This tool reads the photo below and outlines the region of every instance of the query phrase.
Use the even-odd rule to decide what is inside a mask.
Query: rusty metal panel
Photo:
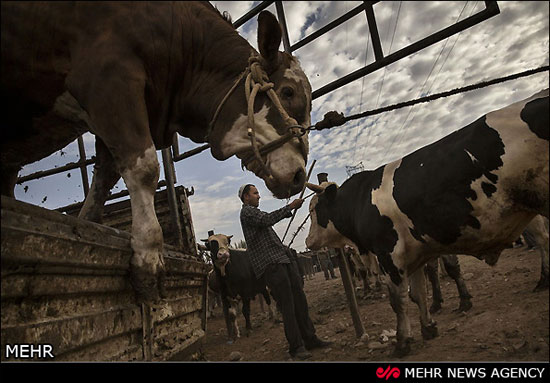
[[[134,293],[127,277],[131,253],[129,233],[117,229],[96,224],[10,199],[2,196],[1,284],[1,336],[2,360],[6,360],[6,345],[25,344],[50,344],[53,348],[54,360],[79,361],[166,360],[203,337],[205,326],[201,319],[205,297],[204,290],[207,266],[190,255],[185,255],[168,245],[165,249],[166,278],[165,287],[167,294],[166,305],[161,309],[149,309],[149,317],[145,317],[141,307],[135,303]],[[151,336],[144,340],[144,328]]]

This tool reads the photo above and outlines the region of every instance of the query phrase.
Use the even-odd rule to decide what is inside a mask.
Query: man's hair
[[[239,197],[240,197],[241,201],[244,202],[244,195],[248,193],[251,187],[255,187],[255,185],[251,184],[246,184],[242,190]]]

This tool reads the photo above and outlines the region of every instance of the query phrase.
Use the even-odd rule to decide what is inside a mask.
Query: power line
[[[382,162],[387,163],[387,156],[390,151],[394,146],[396,140],[399,136],[398,146],[401,143],[404,136],[404,130],[406,123],[414,109],[414,114],[411,121],[409,125],[411,125],[416,115],[417,109],[413,106],[408,112],[401,126],[398,130],[396,134],[390,144],[387,148],[384,154],[384,159]],[[424,82],[417,97],[420,97],[424,92],[425,87],[429,80],[440,58],[448,43],[450,38],[447,38],[435,61],[431,68],[429,73]],[[469,2],[466,2],[460,13],[455,21],[455,25],[459,21],[467,6]],[[453,49],[462,31],[457,35],[457,38],[451,49],[449,52]],[[438,75],[446,62],[446,58],[439,70]],[[427,92],[428,95],[431,85]],[[434,82],[432,82],[433,87]]]

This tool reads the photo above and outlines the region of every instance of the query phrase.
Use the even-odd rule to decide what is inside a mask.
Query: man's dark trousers
[[[315,330],[312,322],[309,316],[307,300],[303,288],[303,282],[294,263],[278,263],[269,265],[266,269],[264,274],[267,286],[271,289],[271,294],[277,302],[283,318],[285,335],[289,344],[289,352],[292,353],[302,346],[304,346],[304,341],[309,341],[315,339]]]

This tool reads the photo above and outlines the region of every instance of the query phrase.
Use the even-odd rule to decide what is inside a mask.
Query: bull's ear
[[[268,11],[262,11],[258,17],[258,46],[261,56],[265,59],[268,66],[265,70],[269,73],[275,70],[279,65],[279,59],[278,55],[279,49],[279,45],[281,44],[282,32],[280,25],[274,15]]]
[[[232,235],[231,235],[226,238],[230,239],[234,236]]]
[[[330,184],[325,188],[324,193],[329,201],[333,201],[336,199],[337,191],[338,188],[336,184]]]

